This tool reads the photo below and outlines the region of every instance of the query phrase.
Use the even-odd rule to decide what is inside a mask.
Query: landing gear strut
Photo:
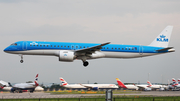
[[[88,66],[89,63],[86,61],[84,63],[83,61],[83,66],[86,66],[84,67]]]
[[[88,66],[89,63],[85,60],[87,60],[86,56],[82,56],[81,58],[83,62],[83,66],[85,67]]]
[[[20,63],[23,63],[23,55],[22,54],[20,55],[21,57]]]

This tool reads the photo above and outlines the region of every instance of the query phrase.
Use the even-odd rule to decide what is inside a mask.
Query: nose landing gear
[[[23,63],[23,55],[22,54],[20,55],[21,57],[20,63]]]

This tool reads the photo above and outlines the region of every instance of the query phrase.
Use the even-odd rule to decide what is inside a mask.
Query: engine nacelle
[[[13,88],[11,88],[11,92],[13,92],[14,94],[15,89]]]
[[[93,87],[92,90],[99,90],[99,88],[97,87]]]
[[[69,51],[63,50],[65,51],[59,51],[59,61],[72,62],[73,62],[73,61],[75,57],[74,52],[70,51]]]

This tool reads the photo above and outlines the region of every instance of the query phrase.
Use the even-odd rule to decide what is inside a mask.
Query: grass
[[[105,98],[101,98],[103,97],[99,98],[49,98],[33,99],[0,99],[0,101],[105,101]],[[115,97],[114,96],[113,101],[179,101],[180,99],[179,95],[178,97],[143,97],[135,96],[133,97]]]
[[[66,90],[60,91],[62,90],[58,91],[46,91],[46,93],[57,94],[104,94],[107,92],[105,91],[84,91],[70,90]],[[114,89],[113,94],[135,94],[142,93],[138,91],[124,90],[116,90],[118,91],[115,90]]]

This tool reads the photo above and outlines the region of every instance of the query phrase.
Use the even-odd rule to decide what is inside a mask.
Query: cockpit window
[[[14,44],[10,44],[16,46],[17,46],[17,43],[12,43]]]

